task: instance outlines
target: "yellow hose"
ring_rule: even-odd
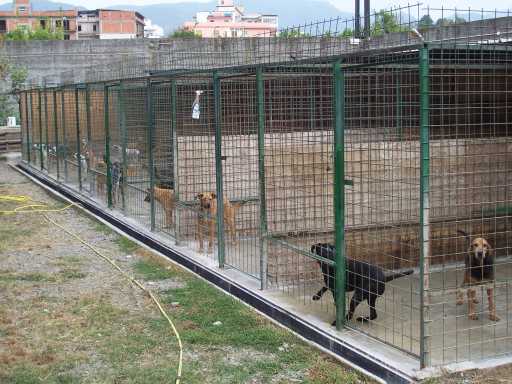
[[[76,205],[74,203],[60,209],[48,209],[47,204],[33,204],[33,200],[29,196],[7,195],[0,195],[0,201],[4,201],[20,203],[25,205],[10,211],[0,211],[0,214],[10,215],[15,214],[23,214],[42,213],[42,216],[50,223],[59,228],[94,252],[95,254],[109,263],[127,279],[147,294],[157,306],[160,312],[170,325],[173,332],[177,339],[179,347],[179,358],[177,376],[175,384],[180,384],[182,374],[183,356],[183,347],[180,335],[174,324],[154,294],[149,290],[139,281],[122,270],[114,261],[77,235],[51,219],[43,213],[52,212],[62,212]]]

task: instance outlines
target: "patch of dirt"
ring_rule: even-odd
[[[48,334],[58,329],[63,339],[69,336],[68,329],[87,329],[88,325],[82,314],[69,312],[82,300],[105,301],[115,307],[132,314],[157,318],[161,315],[152,303],[140,289],[134,286],[109,264],[79,242],[48,222],[38,213],[12,216],[0,216],[0,230],[7,228],[17,235],[7,237],[1,245],[3,237],[0,237],[0,324],[0,370],[26,360],[37,366],[52,364],[68,354],[81,352],[83,363],[77,363],[70,373],[80,377],[91,377],[100,370],[105,373],[109,368],[102,363],[93,345],[83,345],[79,338],[74,343],[65,345],[58,340],[48,340]],[[150,253],[138,250],[129,254],[122,252],[116,241],[118,234],[98,229],[99,225],[76,208],[57,213],[48,213],[49,217],[67,228],[117,262],[123,270],[133,275],[132,266]],[[0,180],[8,180],[10,184],[0,184],[0,195],[24,195],[53,207],[63,207],[66,203],[57,201],[42,189],[8,167],[5,162],[0,162]],[[154,291],[183,287],[181,282],[170,279],[146,285]],[[53,343],[62,348],[54,352],[45,351],[43,346]],[[14,209],[10,205],[0,209]]]

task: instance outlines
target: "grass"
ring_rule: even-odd
[[[123,253],[128,254],[132,253],[139,248],[139,245],[131,240],[127,238],[122,236],[118,236],[115,240],[115,242]]]
[[[140,260],[135,263],[134,268],[135,273],[144,279],[150,281],[164,280],[172,278],[176,276],[176,271],[172,268],[168,269],[164,267],[158,263],[152,260]]]
[[[47,274],[36,272],[21,273],[17,273],[9,271],[0,271],[0,281],[8,281],[12,282],[14,281],[37,282],[55,282],[58,280],[53,276]]]

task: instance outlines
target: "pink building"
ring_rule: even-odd
[[[195,32],[206,38],[215,37],[254,37],[260,35],[275,36],[278,29],[278,15],[251,14],[245,13],[244,7],[234,5],[234,0],[219,0],[215,10],[211,12],[200,12],[196,14],[193,21],[186,22],[183,29]]]

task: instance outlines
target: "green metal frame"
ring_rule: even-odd
[[[43,141],[42,120],[42,103],[41,90],[42,89],[38,88],[38,106],[39,126],[39,146],[40,168],[41,172],[44,168],[43,153],[42,145]]]
[[[430,235],[429,212],[430,208],[429,193],[430,161],[429,134],[429,53],[428,46],[425,45],[420,51],[419,73],[420,79],[420,190],[420,359],[421,369],[430,365],[429,347],[428,349],[430,335],[430,305],[429,279]]]
[[[215,156],[216,178],[217,210],[217,229],[218,251],[218,262],[220,268],[224,268],[225,262],[225,239],[224,216],[223,180],[222,163],[222,133],[221,110],[221,80],[217,71],[216,70],[213,74],[214,106],[215,141]]]
[[[334,169],[334,205],[336,254],[335,261],[336,268],[335,285],[336,327],[339,331],[344,326],[345,322],[346,303],[345,296],[345,283],[346,277],[345,254],[345,187],[344,142],[345,96],[344,75],[341,68],[341,61],[337,60],[333,66],[334,86]]]
[[[58,127],[58,117],[56,105],[57,105],[57,91],[55,88],[52,92],[53,100],[54,132],[55,146],[56,166],[56,170],[57,180],[61,179],[60,178],[60,174],[59,155],[59,148]]]
[[[90,194],[93,192],[94,184],[93,178],[91,172],[91,156],[92,150],[91,146],[92,138],[91,115],[90,110],[90,90],[88,85],[85,85],[84,92],[85,92],[86,114],[86,124],[87,144],[87,148],[90,153],[86,156],[87,168],[87,176],[89,183]]]
[[[45,138],[46,160],[46,169],[49,174],[50,172],[49,151],[49,133],[48,112],[48,99],[46,85],[45,83],[44,94],[44,102],[45,108],[44,106],[45,114]]]
[[[146,107],[148,127],[147,144],[148,154],[148,165],[150,180],[150,192],[151,196],[150,201],[150,225],[151,231],[154,231],[156,226],[155,207],[154,191],[155,183],[155,178],[154,161],[153,150],[154,130],[153,107],[153,90],[152,85],[151,78],[147,79],[146,97],[146,101],[147,105]]]
[[[172,153],[174,172],[174,187],[175,201],[179,203],[180,199],[179,167],[179,147],[177,129],[177,88],[176,81],[172,79],[170,93],[171,109],[171,136],[173,153]],[[175,213],[175,232],[174,230],[176,246],[180,244],[180,204],[176,204]]]
[[[68,149],[66,131],[65,107],[65,90],[61,88],[61,127],[62,125],[64,144],[63,142],[64,148],[63,154],[64,160],[64,180],[67,184],[68,180],[68,158],[67,160],[68,153]]]
[[[268,230],[267,215],[265,169],[265,99],[264,76],[263,67],[258,67],[256,71],[257,93],[258,128],[258,161],[259,183],[260,223],[260,281],[262,290],[266,289],[268,285],[267,277],[268,273],[268,246],[267,242]]]
[[[109,86],[104,84],[104,117],[105,139],[105,158],[107,178],[107,202],[108,208],[112,209],[112,177],[111,170],[110,147],[110,122],[109,99]]]
[[[121,81],[119,85],[118,96],[118,100],[119,106],[118,110],[120,129],[121,133],[122,161],[122,174],[124,175],[122,178],[122,207],[123,213],[126,209],[126,205],[127,171],[128,166],[127,161],[127,155],[126,151],[127,147],[127,141],[126,120],[125,111],[124,88],[124,82]]]
[[[31,140],[30,140],[32,128],[32,120],[29,116],[29,96],[28,92],[25,92],[25,115],[26,119],[27,137],[26,141],[27,149],[27,161],[30,165],[31,161]],[[30,107],[32,107],[32,105],[30,102]],[[29,126],[30,123],[30,128]]]
[[[78,168],[78,179],[79,191],[82,191],[82,175],[81,158],[81,154],[80,131],[80,127],[79,104],[79,88],[80,87],[76,86],[74,91],[75,99],[75,114],[76,122],[75,126],[76,130],[76,145]]]

